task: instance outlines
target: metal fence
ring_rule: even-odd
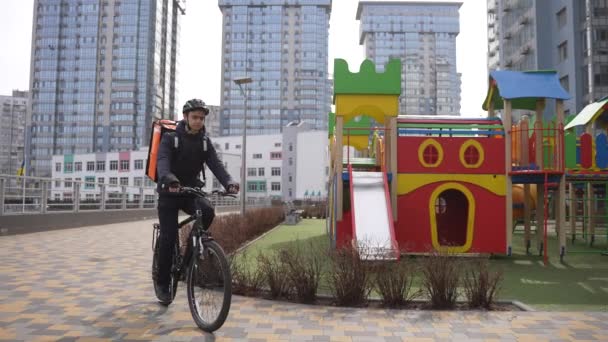
[[[129,186],[125,185],[58,179],[22,176],[0,175],[0,215],[42,214],[56,212],[109,211],[113,210],[152,209],[156,208],[158,199],[155,187],[143,186]],[[239,206],[240,200],[229,197],[212,196],[208,199],[217,207]],[[248,206],[257,207],[270,205],[270,198],[261,198],[257,199],[248,199]]]

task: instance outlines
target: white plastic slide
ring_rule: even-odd
[[[352,171],[352,175],[351,179],[352,183],[351,201],[355,234],[362,259],[395,259],[399,257],[394,235],[394,226],[392,220],[392,214],[388,198],[386,180],[382,172],[374,172]]]

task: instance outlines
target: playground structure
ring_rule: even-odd
[[[602,115],[607,106],[605,101],[581,112],[564,130],[563,101],[571,98],[560,84],[555,72],[530,72],[496,71],[490,73],[488,93],[482,107],[488,111],[488,118],[398,116],[398,99],[401,92],[401,68],[399,60],[390,60],[383,72],[378,72],[370,60],[362,62],[359,73],[351,73],[345,60],[336,59],[334,63],[334,94],[335,114],[330,113],[330,178],[328,232],[334,245],[338,247],[353,243],[384,257],[398,258],[401,253],[414,254],[441,251],[463,254],[511,254],[514,228],[517,222],[524,224],[524,238],[528,253],[534,239],[537,251],[547,260],[547,235],[553,225],[558,238],[558,252],[562,259],[566,252],[566,211],[568,207],[572,239],[581,233],[589,244],[594,242],[598,197],[606,195],[608,172],[608,141],[605,132],[592,139],[592,131],[578,136],[572,127],[591,124],[595,121],[608,122]],[[547,101],[555,101],[556,114],[551,121],[543,122],[543,112]],[[535,114],[531,121],[526,115],[518,122],[512,123],[512,110],[528,110]],[[549,224],[550,204],[554,207],[554,220]],[[576,217],[583,218],[583,228],[576,224]],[[500,119],[495,113],[502,110]],[[534,220],[537,228],[531,231]],[[572,199],[566,197],[567,188]],[[584,192],[595,195],[584,197]]]
[[[598,101],[588,105],[575,117],[569,118],[569,122],[565,127],[565,149],[566,179],[569,185],[570,193],[570,200],[568,204],[570,233],[572,246],[568,252],[579,252],[573,247],[579,234],[587,245],[594,246],[597,238],[603,238],[605,243],[608,244],[608,207],[607,203],[608,185],[608,142],[606,129],[608,128],[608,96]],[[577,222],[580,217],[580,226]],[[602,253],[606,254],[606,249]]]

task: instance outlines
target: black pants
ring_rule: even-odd
[[[170,274],[172,263],[172,252],[177,238],[178,226],[178,213],[180,209],[190,215],[194,214],[196,209],[202,210],[202,224],[204,228],[209,228],[215,216],[214,207],[207,199],[203,198],[180,197],[174,196],[164,196],[160,195],[158,206],[158,213],[160,224],[160,234],[159,241],[160,245],[158,259],[159,264],[158,285],[163,286],[168,286],[170,278]]]

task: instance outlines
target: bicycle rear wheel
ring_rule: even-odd
[[[187,281],[187,290],[189,307],[193,318],[198,327],[207,332],[212,332],[220,328],[227,318],[231,302],[231,275],[229,265],[224,252],[220,245],[213,241],[207,241],[203,243],[203,252],[200,256],[195,253],[189,267]]]

